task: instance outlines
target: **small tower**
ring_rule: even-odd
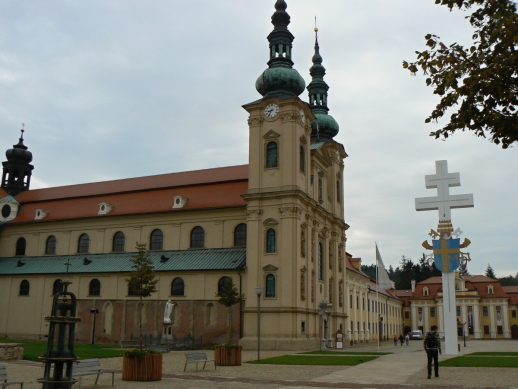
[[[6,152],[7,161],[2,162],[3,170],[2,182],[1,187],[5,189],[10,195],[15,196],[24,191],[29,189],[32,172],[34,168],[30,163],[32,160],[32,154],[24,144],[23,141],[23,137],[24,129],[22,129],[18,144],[14,145],[12,149],[8,149]]]
[[[311,141],[329,142],[333,140],[333,137],[337,135],[339,131],[339,126],[335,119],[328,113],[329,109],[327,104],[328,102],[328,93],[329,87],[324,80],[324,76],[326,72],[325,68],[322,64],[323,59],[319,52],[318,35],[318,28],[315,26],[315,52],[312,59],[313,65],[310,69],[310,73],[312,80],[307,88],[309,93],[309,102],[312,112],[317,118],[311,122],[312,130],[311,137]]]

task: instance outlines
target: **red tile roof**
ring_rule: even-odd
[[[143,177],[59,187],[31,190],[22,193],[15,198],[23,205],[20,213],[10,224],[33,222],[37,209],[42,209],[50,213],[39,222],[95,217],[106,217],[123,215],[168,212],[176,212],[188,210],[219,208],[245,207],[246,203],[240,196],[248,192],[248,165],[229,167]],[[173,198],[178,195],[187,198],[187,204],[182,209],[173,209]],[[99,205],[102,201],[114,206],[113,210],[107,215],[98,215]]]
[[[509,296],[510,297],[509,304],[514,305],[518,305],[518,286],[502,286],[502,288]]]

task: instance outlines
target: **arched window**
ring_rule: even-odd
[[[174,279],[173,280],[171,286],[171,295],[174,296],[184,296],[184,281],[182,278],[178,277]]]
[[[151,232],[150,239],[150,250],[162,250],[163,248],[163,233],[160,229],[156,229]]]
[[[27,280],[22,280],[20,284],[19,295],[22,296],[27,296],[29,295],[30,285],[29,281]]]
[[[117,252],[119,252],[124,251],[125,247],[125,237],[123,232],[119,231],[120,232],[115,233],[113,237],[113,240],[112,251]]]
[[[19,255],[21,256],[25,255],[26,247],[26,242],[25,238],[22,237],[18,239],[16,243],[16,248],[15,255]]]
[[[266,253],[275,253],[276,251],[276,233],[275,229],[271,228],[267,230],[266,235]]]
[[[278,146],[276,142],[270,142],[267,144],[266,161],[266,168],[273,168],[278,166]]]
[[[55,236],[52,235],[48,237],[46,243],[45,254],[55,255],[56,253],[56,240]]]
[[[240,223],[242,224],[237,225],[234,232],[234,246],[246,246],[247,232],[247,225],[244,223]]]
[[[99,280],[97,279],[92,279],[89,285],[89,296],[100,296],[101,284]]]
[[[230,278],[226,276],[225,276],[221,278],[220,279],[218,282],[218,295],[220,295],[223,291],[223,290],[228,283],[230,282]]]
[[[136,292],[132,287],[128,285],[128,296],[138,296],[137,290]]]
[[[204,248],[205,246],[205,233],[203,228],[199,226],[196,227],[195,226],[191,232],[191,248]]]
[[[84,233],[85,234],[80,235],[78,242],[78,253],[88,253],[89,251],[89,238],[88,234]]]
[[[55,295],[55,294],[63,291],[64,289],[64,287],[62,283],[61,284],[61,279],[58,279],[54,281],[53,286],[53,295]]]
[[[276,296],[275,277],[273,274],[268,274],[266,277],[266,290],[265,297],[269,298],[273,298]]]
[[[319,280],[323,280],[324,279],[324,275],[323,254],[323,244],[320,242],[319,241],[318,248],[318,278]]]
[[[304,146],[300,146],[299,157],[300,155],[300,170],[303,172],[305,172],[305,148]]]

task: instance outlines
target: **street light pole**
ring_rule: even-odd
[[[90,344],[94,345],[95,343],[95,337],[96,319],[96,314],[100,313],[99,312],[98,309],[94,308],[91,308],[90,311],[93,315],[93,326],[92,343]]]
[[[258,298],[257,314],[257,318],[258,334],[257,332],[258,340],[258,346],[257,344],[258,352],[258,361],[260,361],[260,297],[263,292],[263,288],[261,287],[256,287],[255,289],[254,287],[255,293],[256,293]]]

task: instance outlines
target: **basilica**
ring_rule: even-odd
[[[334,140],[340,126],[329,113],[328,84],[323,80],[326,73],[315,30],[314,52],[308,86],[292,62],[293,36],[288,28],[290,18],[285,0],[276,0],[271,21],[273,29],[268,36],[268,66],[254,83],[260,98],[242,105],[248,113],[249,143],[249,164],[32,190],[29,183],[34,169],[28,138],[22,133],[17,144],[6,152],[0,191],[0,312],[0,336],[18,339],[45,339],[49,330],[43,316],[50,314],[53,295],[62,290],[65,277],[73,283],[67,288],[77,296],[79,322],[76,328],[77,341],[120,344],[138,333],[138,310],[143,308],[143,333],[157,337],[164,332],[164,308],[169,299],[172,303],[170,334],[180,338],[187,335],[201,339],[204,347],[224,342],[227,328],[231,328],[232,340],[246,348],[257,348],[258,303],[261,310],[261,348],[283,350],[316,349],[324,342],[326,347],[335,347],[336,332],[343,332],[344,345],[392,338],[410,324],[407,313],[411,304],[417,304],[411,296],[386,285],[382,287],[361,271],[361,260],[346,252],[348,225],[344,219],[345,198],[343,194],[346,153],[343,145]],[[142,303],[126,282],[136,242],[146,244],[158,280],[157,291]],[[230,310],[218,303],[217,295],[231,278],[244,298]],[[256,287],[262,287],[262,294],[256,295]],[[307,102],[302,95],[306,89]]]

